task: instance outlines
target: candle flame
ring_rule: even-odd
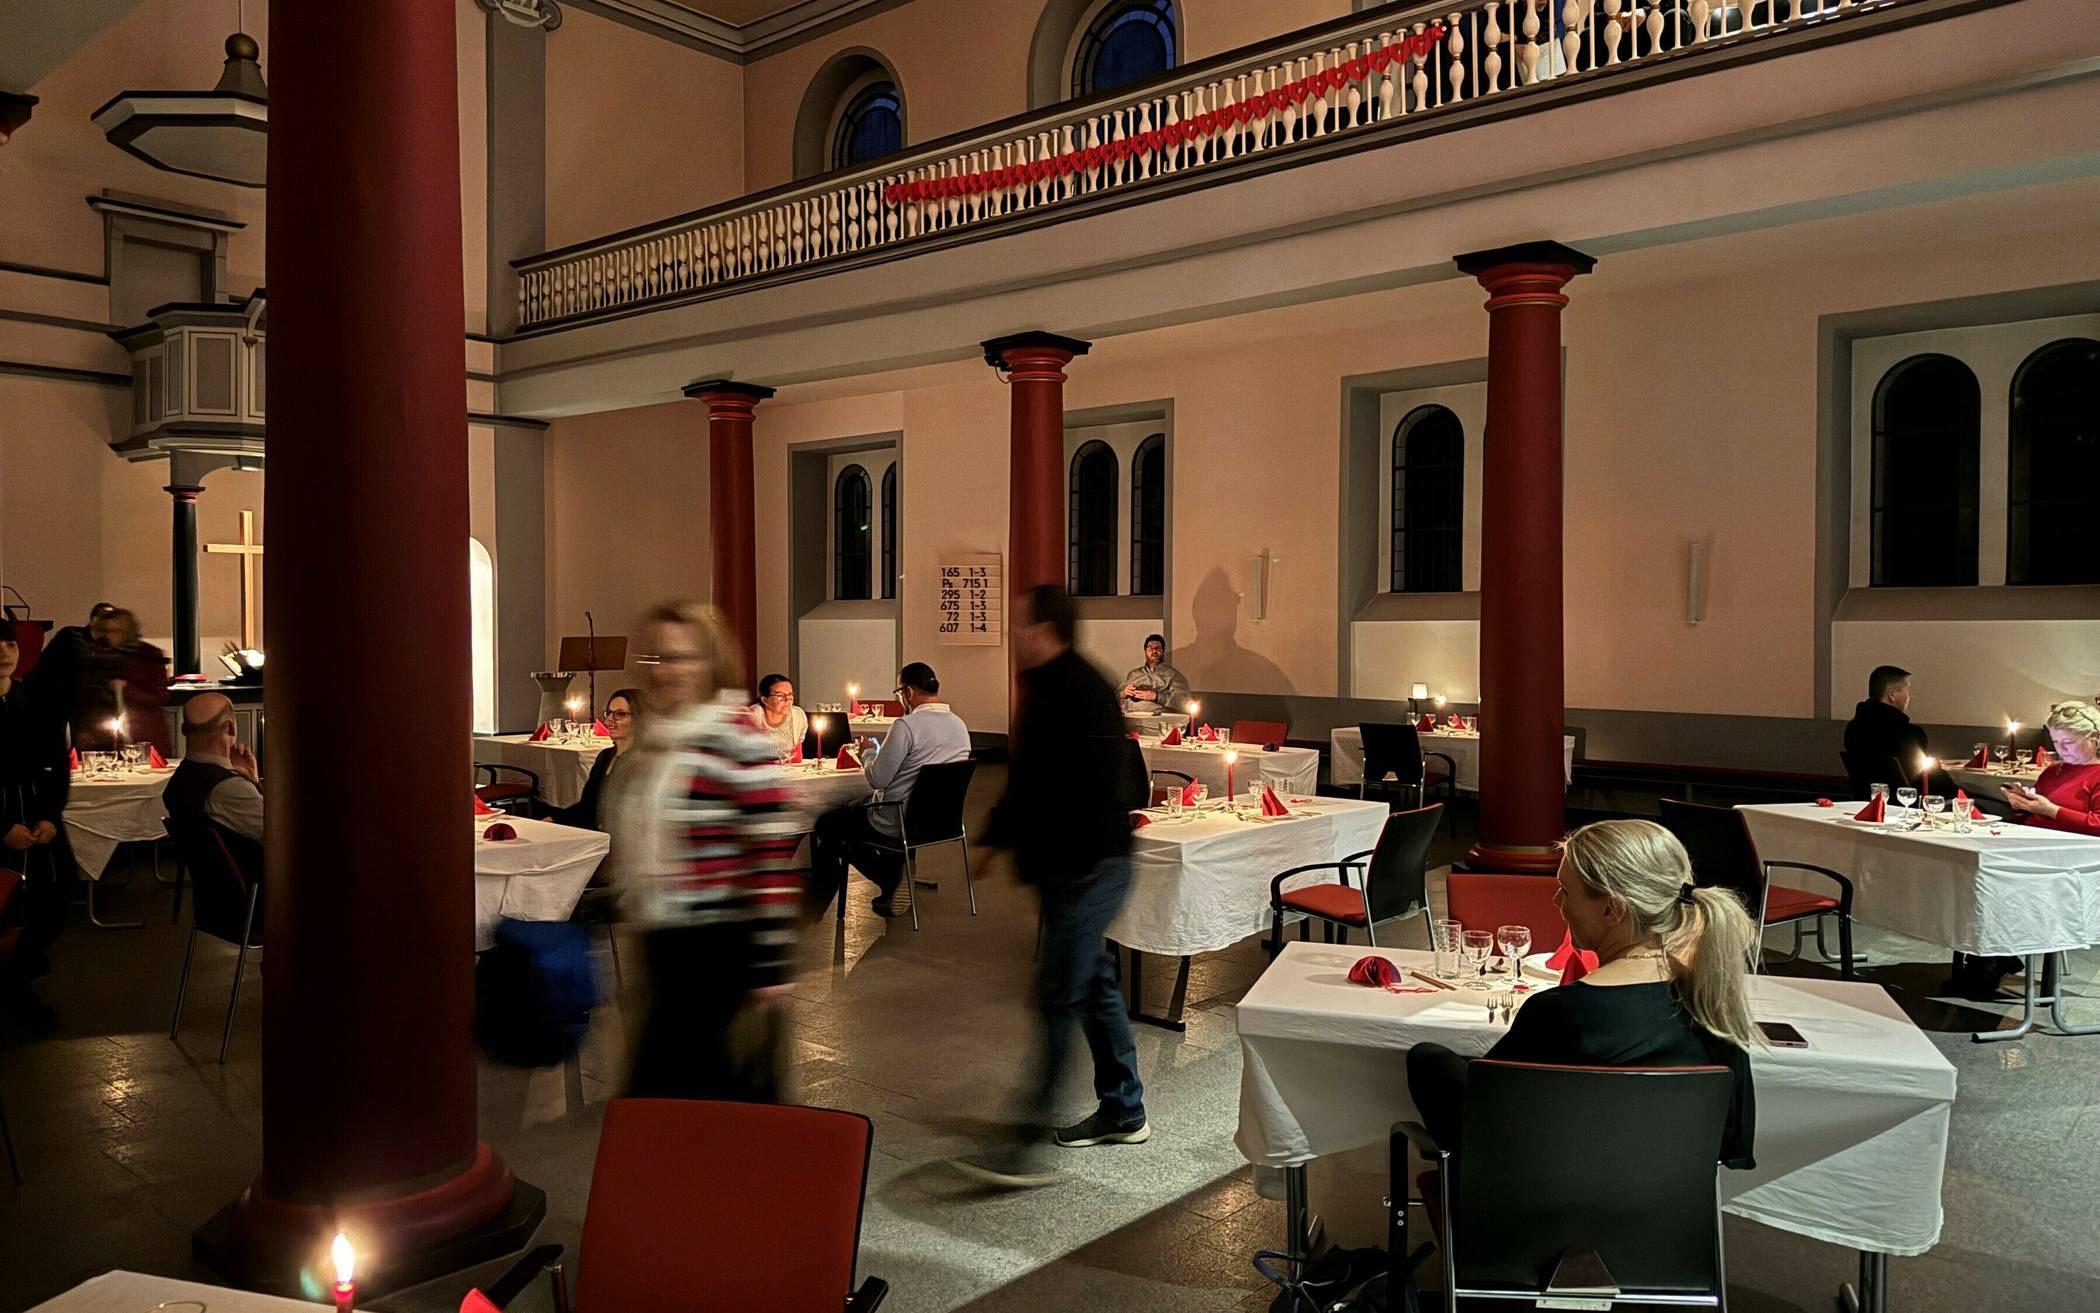
[[[1436,695],[1433,700],[1436,706],[1441,707],[1447,705],[1447,699],[1442,695]]]
[[[1224,755],[1224,760],[1228,765],[1235,764],[1238,758],[1237,751],[1228,749]]]
[[[1187,710],[1192,714],[1199,711],[1201,705],[1199,701],[1191,700],[1187,705]]]
[[[355,1254],[345,1234],[338,1232],[333,1239],[331,1249],[338,1285],[348,1285],[352,1282]]]
[[[2021,727],[2021,723],[2015,720],[2008,720],[2008,733],[2016,733]]]
[[[1936,758],[1928,756],[1921,759],[1921,767],[1925,772],[1929,772],[1937,767],[1938,763]]]
[[[111,733],[121,733],[124,727],[123,722],[118,719],[113,719],[108,722],[107,727]]]
[[[857,697],[859,686],[855,683],[850,683],[845,687],[849,697]]]

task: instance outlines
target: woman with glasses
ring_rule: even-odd
[[[795,688],[787,676],[775,673],[762,677],[757,687],[759,701],[752,707],[753,718],[762,730],[772,738],[778,747],[778,759],[786,760],[805,740],[810,725],[806,713],[795,704]]]
[[[559,824],[603,832],[607,827],[602,805],[602,791],[608,778],[618,771],[635,740],[635,719],[640,700],[639,690],[627,687],[610,694],[600,717],[606,728],[612,744],[610,750],[600,752],[594,762],[578,801],[569,807],[558,809],[553,818]]]

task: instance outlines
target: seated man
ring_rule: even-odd
[[[204,693],[189,699],[182,712],[185,753],[162,793],[170,834],[185,853],[205,839],[205,826],[217,828],[242,876],[251,881],[260,880],[263,869],[264,802],[253,752],[238,742],[233,703],[222,694]]]
[[[813,838],[809,910],[817,916],[843,889],[848,861],[860,861],[881,892],[872,904],[878,915],[893,916],[909,910],[909,890],[901,900],[896,897],[903,871],[892,855],[878,851],[862,856],[862,850],[873,840],[894,841],[901,836],[902,808],[923,766],[968,760],[972,748],[965,723],[938,696],[939,682],[931,666],[914,661],[901,669],[897,694],[907,708],[879,747],[864,740],[860,746],[863,769],[876,801],[835,810],[818,819]]]
[[[1906,715],[1911,699],[1911,672],[1885,664],[1870,673],[1867,699],[1860,702],[1844,732],[1843,747],[1850,760],[1851,772],[1865,782],[1887,782],[1892,788],[1910,781],[1903,779],[1883,781],[1877,778],[1885,762],[1892,758],[1907,776],[1914,776],[1927,750],[1926,735]]]
[[[1184,709],[1190,697],[1190,685],[1178,670],[1166,664],[1166,649],[1163,636],[1155,633],[1148,636],[1144,644],[1144,665],[1129,671],[1120,692],[1124,712],[1177,711]]]

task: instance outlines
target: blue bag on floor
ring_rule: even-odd
[[[592,1010],[598,1002],[597,975],[590,955],[588,928],[567,922],[528,921],[505,918],[498,923],[493,949],[479,955],[476,967],[476,1041],[491,1061],[526,1068],[558,1065],[576,1054],[588,1030]]]

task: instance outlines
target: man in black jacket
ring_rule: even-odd
[[[1128,893],[1131,876],[1129,811],[1147,800],[1142,758],[1128,740],[1114,687],[1073,648],[1076,618],[1072,599],[1059,587],[1041,584],[1022,595],[1010,635],[1022,665],[1019,717],[1011,746],[1007,792],[993,811],[987,842],[1013,850],[1019,875],[1039,890],[1044,938],[1037,974],[1037,1000],[1043,1027],[1041,1056],[1020,1124],[1007,1142],[982,1155],[961,1159],[958,1165],[974,1176],[1005,1186],[1035,1186],[1053,1180],[1042,1132],[1051,1125],[1056,1091],[1068,1060],[1075,1023],[1091,1051],[1098,1108],[1089,1118],[1055,1131],[1054,1143],[1067,1148],[1140,1143],[1149,1136],[1132,1035],[1104,935]]]
[[[1867,699],[1857,704],[1854,716],[1845,728],[1843,742],[1853,776],[1872,782],[1887,782],[1893,787],[1913,780],[1928,746],[1924,731],[1912,723],[1906,712],[1911,700],[1911,673],[1889,664],[1875,668],[1870,675]],[[1884,765],[1892,758],[1907,779],[1880,780]]]

